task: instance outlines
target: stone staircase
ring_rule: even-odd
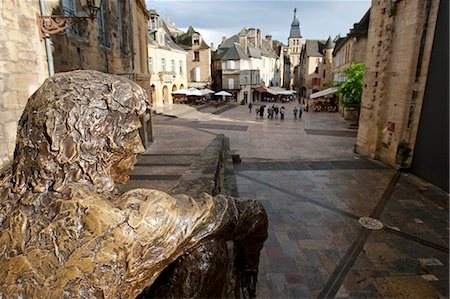
[[[232,161],[229,148],[229,139],[221,135],[217,135],[206,148],[192,148],[187,149],[179,148],[172,148],[169,150],[164,150],[156,151],[151,148],[145,153],[138,157],[138,161],[133,171],[130,176],[130,180],[126,185],[118,186],[121,192],[137,188],[157,189],[172,194],[188,194],[194,196],[199,193],[206,192],[214,195],[220,193],[237,196],[237,190]]]

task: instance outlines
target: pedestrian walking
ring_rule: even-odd
[[[299,111],[299,118],[301,119],[303,111],[303,107],[301,104]]]
[[[260,106],[259,111],[260,117],[263,118],[264,116],[264,111],[265,105],[261,105],[263,106]]]
[[[249,110],[249,113],[253,112],[252,111],[252,103],[250,102],[248,106]]]
[[[283,119],[284,119],[285,109],[283,105],[280,109],[280,118]]]
[[[273,107],[269,107],[268,110],[268,118],[273,119],[273,115],[274,111]]]
[[[297,119],[297,116],[298,108],[295,106],[293,110],[294,115],[294,119]]]
[[[278,106],[275,106],[274,111],[275,109],[275,118],[278,118],[279,110]]]

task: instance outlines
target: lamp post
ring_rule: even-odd
[[[59,15],[45,16],[37,14],[38,27],[41,38],[45,38],[46,36],[60,32],[76,24],[80,23],[89,19],[93,20],[96,16],[101,7],[102,0],[80,0],[81,8],[86,12],[88,16],[84,17],[78,16],[69,16]]]

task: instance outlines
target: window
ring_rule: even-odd
[[[326,75],[326,71],[324,70],[323,70],[323,77],[324,79]]]
[[[150,24],[148,25],[151,27],[149,28],[154,30],[159,28],[159,20],[157,16],[152,16],[150,20]]]
[[[229,78],[228,81],[228,88],[230,89],[234,89],[234,80],[231,78]]]
[[[164,72],[165,72],[165,60],[163,57],[161,60],[161,71]]]
[[[74,0],[62,0],[62,14],[65,16],[76,16],[83,15],[83,12],[80,12],[77,8],[76,1]],[[67,32],[69,32],[73,34],[76,34],[83,37],[83,38],[87,38],[86,35],[86,31],[83,26],[74,25],[69,27],[64,30]]]
[[[98,37],[100,44],[106,47],[110,47],[110,42],[109,37],[107,33],[107,16],[109,15],[107,9],[107,5],[106,1],[102,1],[101,5],[100,10],[97,14],[98,33]]]
[[[182,75],[183,73],[183,69],[182,60],[179,60],[179,74]]]
[[[193,45],[199,45],[200,43],[200,39],[198,35],[194,35],[193,38]]]
[[[149,71],[151,73],[153,73],[153,61],[152,57],[148,57],[148,61]]]
[[[62,0],[62,6],[63,12],[65,16],[74,16],[76,12],[76,8],[75,1],[73,0]]]
[[[314,72],[317,73],[319,73],[319,67],[316,67]]]
[[[175,72],[175,60],[171,60],[171,69],[174,74]]]
[[[320,85],[320,79],[318,78],[313,78],[312,81],[312,85],[316,86],[319,85]]]
[[[128,33],[128,27],[126,22],[128,18],[127,13],[127,5],[124,5],[123,0],[116,0],[117,14],[118,33],[120,48],[123,53],[127,53],[129,52]]]
[[[230,69],[235,69],[235,61],[231,60],[230,60],[228,61],[227,62],[227,68]]]
[[[195,51],[194,54],[194,61],[200,61],[199,51]]]

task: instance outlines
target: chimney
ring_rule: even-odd
[[[271,35],[266,35],[265,38],[269,43],[271,48],[273,48],[273,44],[272,37]]]
[[[256,32],[256,43],[257,45],[255,46],[260,47],[261,45],[261,33],[260,29],[257,29]]]
[[[226,36],[222,36],[222,43],[227,39]]]
[[[247,55],[248,53],[248,40],[246,35],[242,35],[244,36],[239,36],[239,43],[242,48]]]
[[[214,43],[211,43],[210,46],[211,51],[214,51]]]

